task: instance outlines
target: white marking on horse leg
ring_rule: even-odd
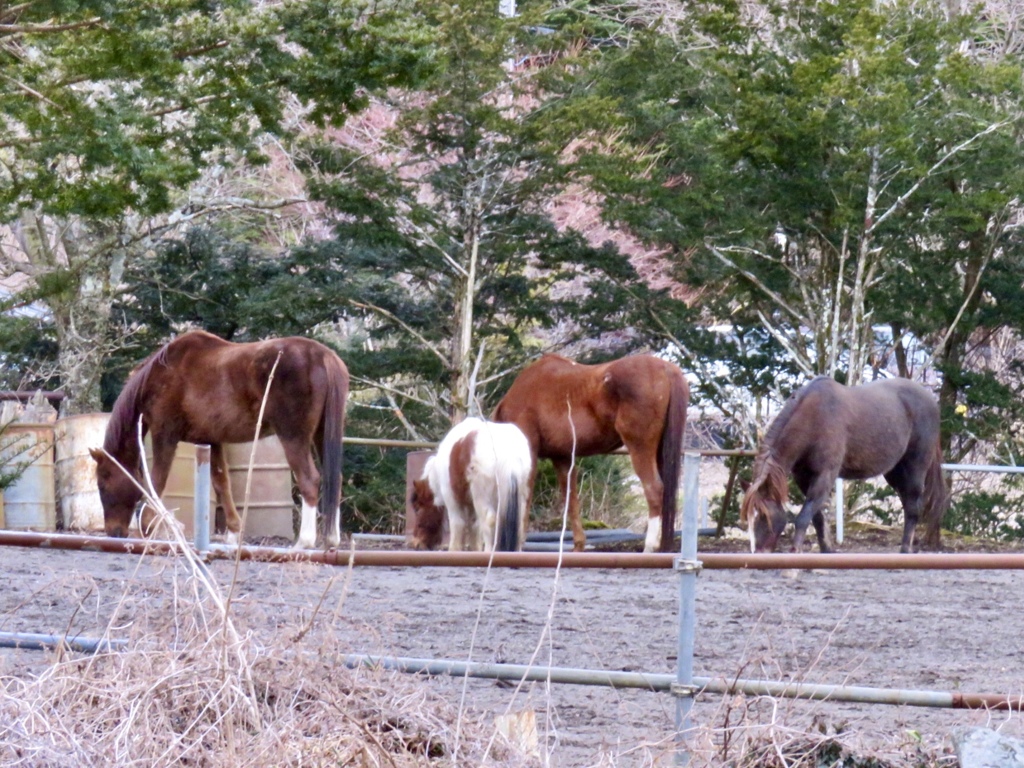
[[[457,515],[449,513],[449,551],[463,551],[465,548],[464,538],[466,525],[464,520]]]
[[[231,547],[238,547],[239,543],[239,533],[228,530],[225,535],[225,545]]]
[[[755,527],[756,512],[752,512],[748,519],[748,539],[749,537],[750,550],[752,554],[756,553],[755,534],[754,525]]]
[[[661,536],[661,520],[660,516],[649,517],[645,540],[644,553],[654,552],[660,542]]]
[[[493,511],[489,510],[484,514],[483,519],[478,521],[480,546],[480,551],[489,552],[496,550],[498,529],[496,516]]]
[[[316,541],[316,517],[317,511],[316,507],[308,505],[303,499],[301,510],[301,521],[299,534],[294,545],[294,549],[314,549]]]
[[[327,543],[330,548],[337,548],[340,544],[341,540],[340,529],[340,509],[335,511],[333,516],[329,534],[328,533]]]

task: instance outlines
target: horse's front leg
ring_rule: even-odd
[[[177,440],[158,440],[154,433],[152,441],[153,458],[150,473],[153,489],[157,498],[161,497],[166,486],[176,450]],[[150,536],[156,528],[156,513],[148,503],[143,503],[140,515],[140,528],[143,536]],[[146,492],[150,492],[147,487]]]
[[[817,531],[819,544],[823,553],[829,551],[827,542],[823,544],[823,528],[819,528],[819,524],[823,527],[825,523],[822,511],[824,500],[821,496],[811,496],[807,497],[795,521],[793,543],[792,550],[797,553],[802,552],[808,526],[813,522]]]
[[[582,552],[585,548],[586,540],[586,535],[580,518],[577,479],[578,481],[578,469],[568,460],[553,461],[558,480],[561,509],[567,516],[573,535],[574,551]]]
[[[804,495],[805,501],[796,519],[793,543],[793,552],[802,552],[807,528],[813,520],[817,530],[818,520],[835,484],[835,475],[828,473],[815,473],[801,474],[798,469],[795,473],[797,483]],[[819,533],[819,547],[822,540]],[[822,517],[821,522],[825,523]]]

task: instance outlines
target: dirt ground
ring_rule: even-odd
[[[348,652],[668,673],[676,671],[678,579],[671,571],[507,570],[360,568],[351,572],[326,566],[243,563],[238,575],[233,611],[257,643],[277,643],[276,628],[303,625],[316,612],[318,621],[333,623],[339,647],[318,649],[319,653]],[[705,571],[698,579],[695,674],[924,689],[1024,694],[1024,572],[836,571],[805,572]],[[670,765],[675,701],[666,694],[565,685],[526,684],[520,689],[491,681],[438,678],[426,683],[473,711],[491,714],[535,710],[545,766]],[[0,593],[0,630],[95,635],[115,616],[113,634],[130,633],[136,600],[167,600],[181,576],[180,568],[165,558],[4,548],[6,586]],[[850,731],[871,750],[919,740],[927,747],[946,745],[955,726],[984,723],[1019,737],[1024,734],[1020,715],[854,704],[724,700],[711,695],[699,697],[692,715],[704,738],[728,722],[769,723],[797,730],[810,728],[812,720]],[[18,674],[38,673],[47,663],[43,653],[0,651],[0,672]],[[873,529],[848,539],[843,550],[896,549],[894,533]],[[225,590],[232,580],[233,564],[220,561],[210,568]],[[704,751],[694,764],[723,765],[725,757]],[[736,549],[743,542],[702,545]],[[134,586],[130,599],[122,600],[126,584]]]

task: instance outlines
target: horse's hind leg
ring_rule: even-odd
[[[211,444],[211,484],[224,510],[227,531],[226,540],[229,545],[238,544],[241,532],[241,519],[234,502],[230,484],[229,470],[223,446],[219,444]]]
[[[316,523],[320,476],[317,470],[307,443],[301,440],[287,439],[279,435],[286,458],[295,478],[302,501],[300,530],[294,545],[294,549],[311,549],[315,547],[317,528]],[[336,547],[340,540],[340,532],[336,515],[327,536],[327,545]]]
[[[915,530],[919,519],[924,497],[924,471],[915,471],[907,466],[905,462],[901,462],[884,476],[889,485],[895,489],[900,499],[904,513],[904,530],[900,549],[900,553],[909,553],[914,551]]]
[[[823,511],[820,510],[813,516],[812,521],[815,528],[820,552],[826,553],[832,552],[832,543],[828,523]]]
[[[559,495],[562,506],[560,511],[567,513],[568,521],[571,526],[573,535],[574,551],[584,551],[586,542],[586,535],[580,518],[577,479],[578,481],[578,469],[569,460],[553,460],[553,464],[556,471],[559,487]]]
[[[625,443],[635,472],[642,485],[649,512],[648,523],[645,539],[644,552],[654,552],[658,547],[662,539],[661,520],[664,486],[657,465],[657,444],[642,445],[627,440]],[[674,532],[668,532],[669,541]]]
[[[448,512],[449,530],[449,551],[465,551],[467,548],[467,538],[469,529],[465,513],[461,510],[449,508]]]

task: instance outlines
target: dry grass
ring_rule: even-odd
[[[786,724],[789,719],[787,702],[770,697],[732,696],[723,700],[714,724],[698,729],[693,740],[693,766],[741,768],[953,768],[957,761],[944,746],[926,744],[917,733],[905,731],[886,734],[867,733],[844,723],[832,722],[821,716],[813,717],[809,725],[795,726]]]
[[[292,624],[232,600],[232,585],[216,583],[207,568],[188,553],[173,562],[174,577],[168,588],[141,577],[143,557],[113,605],[87,609],[110,616],[104,636],[129,639],[127,650],[83,656],[63,650],[23,663],[27,651],[0,671],[0,766],[52,766],[306,766],[521,765],[527,760],[494,736],[494,724],[471,720],[440,698],[421,680],[378,670],[349,670],[342,665],[329,616],[296,618]],[[180,538],[180,527],[164,509],[162,518]]]
[[[176,577],[153,580],[133,574],[110,610],[96,611],[111,616],[109,635],[130,640],[130,651],[87,657],[68,654],[32,655],[32,674],[20,669],[0,676],[0,764],[35,766],[265,766],[539,765],[502,744],[487,755],[487,744],[494,734],[493,723],[470,720],[452,686],[431,686],[413,677],[372,670],[349,671],[337,659],[347,651],[336,603],[346,573],[340,570],[330,584],[331,597],[311,616],[285,618],[276,606],[238,598],[228,604],[223,583],[215,599],[188,562],[160,560]],[[947,755],[907,733],[871,734],[856,726],[799,715],[794,703],[765,697],[703,697],[698,728],[691,740],[692,766],[882,768],[953,766]],[[670,733],[661,740],[579,762],[563,761],[556,746],[549,754],[553,765],[672,766]],[[303,579],[303,570],[280,565],[280,579]],[[770,658],[782,650],[771,647],[757,664],[771,668]],[[658,694],[649,694],[652,709],[665,704]]]

